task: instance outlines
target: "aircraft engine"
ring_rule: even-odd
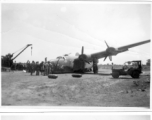
[[[104,60],[104,62],[109,55],[109,58],[111,62],[112,60],[112,55],[117,55],[118,53],[118,49],[117,49],[113,47],[109,47],[109,46],[106,41],[105,42],[107,46],[107,47],[106,51],[107,55]]]
[[[88,62],[89,56],[85,54],[84,53],[84,47],[82,45],[81,55],[79,55],[79,60],[81,60],[89,64],[89,60]]]

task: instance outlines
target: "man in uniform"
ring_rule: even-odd
[[[45,58],[44,67],[44,76],[47,75],[48,75],[48,65],[47,58]]]
[[[35,71],[35,62],[33,60],[30,66],[31,70],[30,68],[31,76]]]
[[[36,69],[36,75],[40,75],[39,74],[40,69],[39,62],[36,62],[35,71]]]
[[[30,72],[30,61],[28,60],[26,64],[26,71],[27,73]]]
[[[44,64],[43,60],[40,64],[40,69],[41,75],[44,75]]]
[[[51,69],[52,71],[51,67],[52,69],[52,65],[50,61],[48,61],[48,74],[51,74],[52,73]]]

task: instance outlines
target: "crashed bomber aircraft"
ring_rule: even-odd
[[[84,54],[84,48],[82,47],[81,55],[72,56],[67,54],[63,55],[65,56],[60,56],[58,57],[54,60],[50,60],[50,62],[52,65],[51,67],[52,73],[61,73],[76,72],[80,72],[85,73],[83,72],[91,71],[93,67],[93,72],[96,73],[98,73],[98,69],[97,62],[98,64],[98,59],[104,58],[104,62],[108,56],[110,60],[112,60],[112,56],[116,56],[118,54],[123,52],[128,51],[128,49],[136,46],[144,44],[150,42],[150,40],[146,40],[141,42],[140,42],[116,48],[112,47],[111,47],[105,42],[107,46],[107,49],[104,51],[99,52],[91,54]]]

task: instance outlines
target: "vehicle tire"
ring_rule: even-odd
[[[131,75],[132,78],[139,78],[140,73],[137,71],[133,71],[133,73]]]
[[[55,79],[59,77],[58,76],[53,74],[49,74],[48,77],[49,78]]]
[[[79,78],[83,76],[80,74],[72,74],[73,77],[76,77]]]
[[[119,72],[113,72],[112,75],[113,78],[119,78]]]

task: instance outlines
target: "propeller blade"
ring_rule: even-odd
[[[112,61],[112,56],[109,56],[109,60]]]
[[[105,61],[107,57],[107,55],[104,60]]]
[[[108,49],[109,47],[106,41],[105,42],[107,46]]]
[[[82,45],[82,49],[81,54],[85,53],[84,52],[84,47]]]

